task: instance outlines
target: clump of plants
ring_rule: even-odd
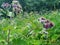
[[[3,4],[1,6],[0,11],[0,15],[1,13],[0,17],[8,18],[12,18],[15,17],[22,12],[23,12],[22,9],[22,8],[18,1],[17,0],[13,0],[11,4],[3,2]]]

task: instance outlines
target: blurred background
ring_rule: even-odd
[[[49,11],[47,10],[51,10],[60,9],[60,0],[18,0],[21,5],[23,8],[23,10],[28,12],[33,11],[39,11],[37,12],[44,10]],[[12,3],[12,0],[0,0],[0,5],[4,2]]]

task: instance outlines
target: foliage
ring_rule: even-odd
[[[0,19],[0,45],[60,45],[60,19],[59,21],[60,16],[60,12],[56,11],[51,11],[53,12],[46,14],[48,13],[43,14],[42,16],[46,18],[47,19],[52,20],[50,21],[54,22],[55,27],[54,25],[54,27],[47,30],[48,34],[49,35],[43,34],[38,33],[43,29],[43,27],[42,25],[38,20],[39,17],[40,19],[41,15],[36,13],[30,12],[32,13],[26,13],[25,11],[24,15],[22,14],[18,15],[16,18],[10,19],[4,19],[4,17],[1,21]],[[58,14],[58,15],[57,16],[57,14]]]
[[[3,2],[0,9],[0,17],[8,18],[12,18],[17,16],[19,14],[23,12],[21,5],[20,6],[19,1],[12,1],[12,4],[7,3]],[[14,15],[13,16],[13,14],[14,14]]]
[[[45,10],[50,10],[59,9],[60,5],[60,0],[22,0],[24,1],[20,0],[19,0],[22,6],[24,11],[29,11],[27,12],[32,11],[40,11],[44,9]]]
[[[28,12],[33,11],[40,11],[44,9],[45,10],[51,10],[60,9],[59,6],[60,8],[60,0],[18,0],[22,6],[23,10]],[[11,3],[12,1],[13,0],[8,1],[10,0],[0,0],[0,5],[4,2],[6,2]]]
[[[10,0],[0,0],[1,2],[0,3],[1,3],[4,2],[2,6],[2,9],[0,9],[0,40],[0,45],[60,45],[60,21],[59,17],[60,19],[60,14],[59,10],[51,11],[45,11],[48,10],[52,10],[58,8],[59,8],[60,3],[59,0],[19,0],[21,4],[24,11],[27,11],[23,13],[15,14],[18,16],[14,17],[13,15],[15,15],[12,10],[10,13],[10,9],[9,11],[10,7],[9,5],[11,5],[8,3],[11,3],[8,1]],[[49,20],[53,22],[53,24],[52,26],[50,22],[49,21],[48,26],[48,28],[45,27],[46,25],[44,24],[47,24],[48,23],[43,22],[43,23],[38,21],[39,17],[40,18],[43,17],[47,19],[45,20]],[[45,30],[43,29],[46,28],[47,29],[46,31],[47,32],[43,33]],[[18,8],[20,7],[16,5],[15,4],[14,7],[15,9],[15,6],[19,7]],[[12,15],[13,17],[8,16],[8,15]],[[40,10],[40,14],[38,13]],[[5,16],[3,17],[1,17],[1,16]],[[29,12],[31,13],[26,13]],[[7,3],[5,2],[9,2]],[[42,26],[44,25],[44,27]],[[33,12],[30,12],[31,11]],[[47,13],[44,13],[45,12]],[[7,17],[9,18],[6,18]]]

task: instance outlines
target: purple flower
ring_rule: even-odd
[[[18,6],[15,4],[11,6],[14,8],[16,8]]]
[[[0,6],[3,8],[7,9],[11,7],[12,6],[8,3],[4,3]]]
[[[39,21],[43,24],[46,20],[44,17],[42,17],[37,20]]]
[[[46,23],[42,26],[47,29],[53,27],[55,25],[51,22],[47,22],[49,23]]]
[[[46,23],[42,26],[47,29],[49,28],[49,24],[47,23]]]
[[[53,23],[43,17],[39,18],[38,21],[39,21],[44,25],[42,26],[46,29],[53,27],[55,25]]]
[[[46,19],[45,23],[49,23],[51,21],[47,20]]]

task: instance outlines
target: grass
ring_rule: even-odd
[[[32,12],[30,13],[25,13],[24,15],[22,14],[18,15],[16,18],[10,19],[4,19],[0,20],[0,45],[7,45],[8,42],[10,43],[8,45],[60,45],[60,12],[56,11],[53,11],[50,13],[41,14],[41,15],[37,13],[37,14]],[[48,38],[44,37],[46,35],[44,34],[39,34],[39,33],[43,28],[42,24],[38,21],[39,20],[37,19],[41,17],[46,17],[44,18],[48,19],[54,23],[54,27],[49,29],[48,30],[48,36],[47,34]],[[10,29],[9,40],[10,41],[7,40],[8,38],[7,39],[8,35],[9,32],[8,32]],[[32,31],[31,35],[30,33],[29,35],[30,31]]]

